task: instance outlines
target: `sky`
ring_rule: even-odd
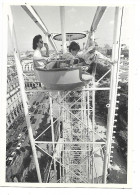
[[[32,47],[32,41],[34,36],[38,34],[42,35],[44,41],[45,43],[45,37],[43,33],[22,8],[21,6],[17,5],[12,6],[12,11],[13,15],[18,47],[20,51],[29,51],[33,50]],[[65,26],[66,32],[83,32],[89,30],[96,11],[97,7],[90,6],[65,6]],[[114,19],[115,7],[107,7],[107,8],[101,20],[95,33],[95,37],[98,45],[102,47],[106,44],[112,46]],[[33,6],[45,24],[48,29],[50,33],[61,33],[60,16],[60,10],[59,6]],[[122,42],[129,46],[129,36],[128,31],[129,33],[129,8],[125,6],[124,11],[122,34]],[[10,35],[8,31],[8,53],[12,51],[12,47]],[[87,43],[86,42],[87,38],[77,41],[82,49],[83,42]],[[56,44],[59,50],[62,43],[59,41],[55,41]],[[49,48],[52,49],[50,45],[49,44]]]

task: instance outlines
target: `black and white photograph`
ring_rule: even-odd
[[[127,187],[129,183],[128,176],[130,170],[128,169],[129,159],[128,161],[129,142],[128,135],[129,131],[128,124],[128,101],[129,71],[130,33],[130,13],[131,7],[126,5],[114,6],[89,5],[85,6],[77,5],[69,6],[65,5],[35,4],[24,3],[22,4],[10,4],[6,5],[7,34],[7,50],[6,57],[7,61],[6,68],[7,75],[5,77],[7,83],[6,90],[6,114],[5,163],[5,184],[16,185],[40,184],[54,186],[84,186],[110,185]]]

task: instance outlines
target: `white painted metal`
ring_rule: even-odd
[[[96,84],[98,84],[106,75],[110,73],[111,69],[109,69],[97,82],[96,80]]]
[[[49,144],[55,144],[53,143],[57,144],[55,143],[62,144],[88,144],[101,145],[105,144],[107,142],[89,142],[91,141],[87,142],[86,141],[82,142],[67,142],[69,141],[65,142],[59,142],[55,141],[57,142],[53,141],[55,142],[47,141],[35,141],[35,143],[41,143],[39,144],[43,143],[44,145],[44,143]]]
[[[90,30],[87,41],[86,46],[86,48],[88,48],[91,38],[94,42],[94,34],[101,19],[105,11],[106,7],[105,6],[103,7],[97,7],[97,9],[94,17],[93,20]]]
[[[51,131],[52,137],[53,149],[53,153],[55,148],[54,143],[55,142],[54,135],[54,127],[53,116],[52,103],[52,98],[50,94],[49,98],[50,100],[50,110],[51,124]]]
[[[14,49],[14,54],[17,70],[17,72],[19,80],[19,84],[21,92],[22,99],[23,103],[24,111],[25,116],[28,130],[30,142],[31,144],[33,155],[35,163],[36,170],[37,172],[38,180],[40,183],[42,182],[40,170],[38,162],[34,140],[32,130],[28,108],[28,100],[25,91],[24,84],[24,80],[23,76],[22,67],[20,61],[20,57],[18,49],[16,40],[16,36],[14,27],[14,23],[11,9],[12,8],[8,7],[8,19],[12,41]]]
[[[66,53],[67,51],[66,39],[65,24],[65,7],[64,6],[60,6],[60,12],[61,26],[62,40],[62,47],[63,53]]]
[[[92,127],[94,133],[95,130],[95,90],[94,90],[92,92]],[[93,77],[92,82],[92,88],[94,89],[95,88],[95,72],[92,72]],[[92,164],[93,168],[92,166],[93,171],[92,169],[93,174],[93,178],[92,182],[94,183],[94,170],[95,168]],[[93,142],[94,143],[95,139],[94,134],[93,132],[93,138],[92,136]],[[92,146],[92,150],[94,150],[95,145],[93,144]],[[94,153],[93,155],[93,161],[92,161],[94,165]]]
[[[111,82],[110,86],[111,90],[110,91],[110,97],[109,102],[110,106],[108,111],[108,115],[107,134],[107,141],[105,158],[104,163],[104,167],[103,182],[106,183],[107,174],[107,170],[109,166],[110,161],[111,143],[112,143],[113,129],[116,105],[117,92],[118,76],[119,63],[120,58],[121,42],[121,28],[122,24],[123,8],[121,7],[116,7],[115,11],[115,15],[114,30],[113,45],[112,60],[117,62],[112,66],[111,71]]]
[[[104,6],[100,7],[97,7],[97,8],[93,21],[91,26],[90,31],[95,31],[96,30],[99,23],[106,9],[106,7]]]
[[[83,88],[82,91],[88,91],[101,90],[101,91],[104,90],[110,90],[110,87],[103,87],[105,88],[101,87],[99,88],[95,87],[91,87],[93,88]],[[29,92],[43,92],[41,93],[45,92],[48,92],[48,90],[45,90],[41,89],[43,90],[39,89],[41,90],[38,89],[36,90],[29,90],[25,91],[28,93]],[[69,90],[68,93],[70,92]]]
[[[87,91],[85,90],[89,91],[102,90],[100,91],[105,90],[110,90],[110,88],[106,87],[102,88],[104,87],[98,88],[97,89],[94,85],[92,88],[85,88],[81,90],[83,91]]]
[[[48,45],[49,40],[48,35],[45,35],[46,42]]]
[[[25,11],[31,18],[35,23],[43,32],[44,34],[48,36],[49,41],[55,51],[58,53],[57,47],[56,46],[53,40],[52,36],[47,28],[41,19],[38,14],[33,7],[27,4],[23,5],[20,6],[25,10]]]

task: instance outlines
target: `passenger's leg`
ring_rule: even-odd
[[[96,63],[94,62],[92,63],[91,63],[88,70],[86,71],[90,74],[93,74],[91,73],[95,72],[96,68]]]
[[[85,80],[90,80],[94,77],[92,75],[86,74],[82,74],[82,79]]]

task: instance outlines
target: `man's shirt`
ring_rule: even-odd
[[[110,62],[111,60],[96,50],[94,50],[94,47],[90,46],[92,47],[90,47],[86,50],[81,51],[77,54],[79,57],[84,59],[86,63],[87,64],[91,64],[93,62],[97,62],[98,60],[99,59],[106,60]]]

